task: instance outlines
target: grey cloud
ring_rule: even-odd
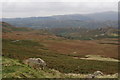
[[[5,2],[1,5],[3,6],[2,13],[3,11],[3,17],[23,17],[38,16],[46,16],[55,15],[70,14],[76,14],[91,13],[97,12],[108,11],[117,11],[117,2]]]

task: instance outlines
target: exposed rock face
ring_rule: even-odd
[[[96,76],[100,76],[103,75],[101,76],[105,75],[100,71],[96,71],[92,74]]]
[[[103,76],[104,74],[100,71],[96,71],[92,74],[90,74],[85,78],[96,78],[98,76]]]
[[[11,41],[13,42],[17,42],[21,40],[14,40],[16,41]]]
[[[88,74],[86,78],[94,78],[96,77],[92,74]]]
[[[44,69],[46,66],[45,60],[44,62],[41,58],[30,58],[28,59],[27,59],[23,62],[28,65],[29,65],[29,66],[34,68],[35,69]]]

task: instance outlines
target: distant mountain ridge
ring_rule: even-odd
[[[101,12],[101,13],[85,14],[75,14],[63,15],[59,15],[44,17],[36,17],[20,18],[3,18],[2,20],[11,24],[15,26],[21,27],[25,27],[40,28],[50,28],[65,27],[80,27],[93,28],[104,27],[108,26],[117,27],[118,15],[118,13],[116,12]]]
[[[100,21],[108,21],[106,20],[113,21],[117,21],[118,19],[118,12],[108,11],[110,12],[103,12],[90,14],[88,14],[84,15],[95,20]]]
[[[2,30],[3,34],[4,32],[8,32],[19,31],[28,31],[33,30],[31,28],[21,27],[16,27],[8,23],[4,22],[0,22],[0,26],[2,26]]]
[[[60,15],[52,16],[53,18],[57,19],[61,20],[59,19],[68,20],[91,20],[104,21],[109,20],[113,21],[118,19],[118,12],[109,11],[107,12],[101,12],[97,13],[83,14],[72,14],[64,15]]]

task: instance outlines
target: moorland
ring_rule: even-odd
[[[100,76],[98,77],[105,78],[116,78],[118,77],[114,75],[119,72],[118,71],[118,52],[119,40],[119,36],[118,34],[120,30],[118,28],[117,12],[108,12],[95,13],[87,14],[73,14],[61,15],[57,15],[42,17],[37,17],[15,18],[4,18],[0,19],[0,27],[2,27],[2,58],[0,61],[2,60],[2,77],[5,78],[85,78],[88,74],[92,74],[96,71],[101,71],[104,75],[105,76]],[[44,70],[37,70],[23,63],[23,61],[29,58],[39,58],[43,59],[46,63],[48,67]]]

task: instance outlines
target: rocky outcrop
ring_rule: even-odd
[[[25,60],[24,59],[24,63],[35,69],[43,69],[47,66],[46,65],[45,61],[40,58],[30,58]]]
[[[103,76],[104,74],[100,71],[96,71],[92,74],[87,75],[86,79],[87,78],[96,78],[98,76]]]

